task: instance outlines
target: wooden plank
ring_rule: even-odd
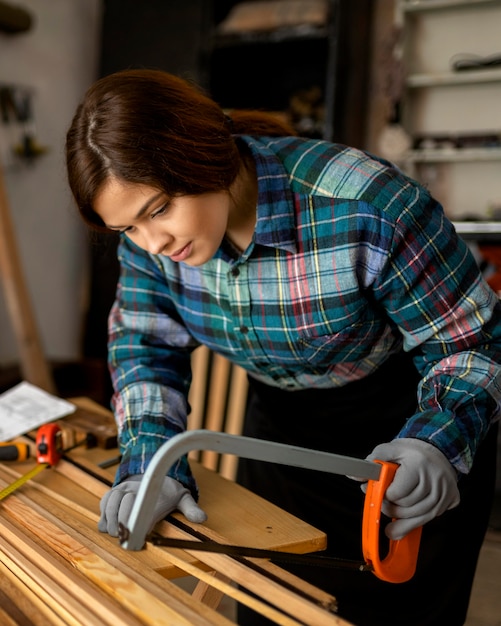
[[[117,448],[117,429],[113,414],[108,414],[104,415],[93,410],[87,409],[77,406],[75,412],[63,418],[60,422],[62,427],[70,428],[81,435],[91,435],[95,441],[95,445],[105,449]]]
[[[213,538],[224,537],[227,542],[242,545],[253,545],[260,548],[280,549],[300,553],[305,553],[326,549],[326,535],[321,531],[270,503],[198,462],[192,461],[190,464],[200,492],[200,504],[208,515],[208,522],[203,525],[203,530],[210,536],[213,529],[217,532]],[[109,488],[62,461],[55,468],[56,472],[71,476],[74,482],[84,487],[100,498]],[[92,458],[94,465],[107,456],[101,449],[89,450],[77,449],[68,456]],[[91,400],[74,398],[71,402],[89,409],[101,410],[109,415],[109,411],[101,407]],[[102,470],[103,477],[113,480],[114,469]],[[42,480],[40,474],[36,481]],[[240,378],[240,385],[245,383]],[[191,525],[196,529],[199,525]]]
[[[317,602],[316,590],[309,600],[284,587],[280,583],[245,565],[246,558],[243,563],[225,555],[187,551],[196,556],[199,560],[215,570],[222,573],[233,581],[242,586],[285,613],[296,618],[302,623],[314,626],[351,626],[350,623],[330,612],[336,608],[335,599],[324,592],[320,593],[321,601]],[[204,574],[196,574],[205,582],[225,591],[228,595],[258,611],[279,623],[287,622],[282,616],[273,614],[265,608],[259,600],[255,605],[252,596],[245,595],[241,596],[232,588],[228,589],[224,581],[211,578]],[[162,534],[169,537],[190,538],[189,534],[165,522],[161,522]],[[295,587],[303,593],[307,593],[317,589],[298,578],[287,572],[287,578],[289,582],[294,581]],[[186,569],[187,573],[195,576],[196,570],[190,564]],[[274,566],[274,574],[280,577],[281,568]],[[173,550],[169,548],[166,552],[166,558],[171,559]],[[182,569],[182,564],[178,558],[174,557],[174,562]],[[248,561],[261,563],[263,560],[248,559]],[[331,600],[326,603],[327,596]]]
[[[192,461],[192,467],[201,491],[200,505],[208,512],[209,520],[202,526],[188,523],[182,516],[174,514],[193,528],[202,530],[211,539],[240,545],[251,545],[262,548],[280,549],[299,553],[325,549],[325,534],[241,487]],[[72,502],[73,509],[86,517],[96,528],[99,515],[99,501],[109,487],[63,459],[55,468],[43,472],[17,493],[29,493],[29,489],[35,489],[63,503]],[[0,476],[6,485],[33,466],[33,461],[12,465],[0,464]],[[146,562],[146,556],[151,557],[156,553],[150,550],[140,553],[146,567],[163,568],[162,575],[171,579],[180,575],[179,571],[168,563]],[[97,449],[86,451],[93,454]]]
[[[224,594],[222,589],[215,587],[214,580],[218,580],[230,584],[231,580],[226,575],[219,572],[210,572],[210,582],[207,582],[200,573],[198,569],[197,576],[199,581],[192,594],[193,598],[217,610]],[[186,560],[184,560],[183,568],[178,568],[185,572],[186,572]],[[169,555],[169,561],[171,555]]]
[[[180,517],[187,525],[195,529],[201,528],[208,536],[216,540],[222,536],[228,542],[238,545],[253,545],[254,547],[284,550],[299,553],[306,553],[326,549],[326,536],[323,532],[231,481],[193,461],[191,467],[200,489],[200,506],[207,512],[208,521],[201,527]],[[38,475],[31,483],[49,488],[49,493],[59,493],[70,499],[75,488],[74,499],[76,507],[83,505],[87,511],[92,509],[94,517],[99,514],[99,500],[110,487],[66,461],[61,460],[57,466]],[[0,476],[10,476],[12,481],[33,467],[33,460],[15,465],[0,464]],[[95,449],[86,451],[90,454],[99,452]],[[106,471],[108,478],[113,476],[113,472]],[[70,455],[81,453],[75,450]]]
[[[209,394],[207,402],[207,413],[204,428],[215,431],[224,431],[224,419],[228,388],[229,377],[231,364],[227,359],[218,354],[213,354],[209,388]],[[206,450],[201,453],[201,463],[206,467],[213,470],[217,470],[219,453],[210,450]]]
[[[17,577],[13,571],[0,560],[0,564],[1,586],[4,591],[28,618],[33,626],[66,626],[60,617],[54,614],[47,604],[41,600],[39,596],[30,588],[26,584],[26,582]]]
[[[102,546],[103,551],[115,554],[126,563],[131,564],[131,559],[141,571],[162,570],[162,576],[169,578],[176,578],[183,574],[176,567],[172,566],[154,550],[135,552],[124,551],[118,544],[117,540],[97,531],[97,525],[99,517],[99,489],[104,493],[108,489],[95,479],[68,463],[68,468],[72,468],[74,481],[70,477],[49,470],[43,473],[45,479],[43,483],[33,481],[25,485],[14,495],[22,500],[25,495],[30,501],[46,509],[50,501],[50,510],[55,511],[64,519],[64,513],[56,507],[58,503],[71,508],[71,523],[75,525],[83,519],[87,520],[87,528],[93,546],[98,545]],[[11,482],[10,478],[18,478],[18,473],[0,463],[0,486],[4,486]],[[81,485],[86,482],[90,492]]]
[[[224,537],[224,541],[237,545],[252,545],[259,548],[283,550],[299,553],[306,553],[324,550],[326,546],[326,534],[244,488],[195,462],[191,462],[192,470],[200,490],[200,505],[207,513],[209,521],[201,525],[191,523],[178,513],[174,513],[172,517],[178,517],[188,526],[196,530],[202,530],[208,537],[217,541]],[[101,497],[107,491],[107,487],[90,476],[79,478],[81,470],[61,461],[55,469],[69,476],[73,475],[76,482]],[[40,474],[36,479],[38,483],[41,479]]]
[[[125,610],[140,623],[151,626],[170,626],[174,624],[181,626],[207,626],[232,624],[229,620],[212,612],[212,617],[209,617],[209,608],[195,603],[188,594],[159,576],[158,580],[163,586],[170,585],[170,591],[167,602],[163,601],[161,587],[146,584],[147,579],[143,579],[141,584],[122,561],[114,560],[87,545],[75,529],[67,525],[60,519],[61,509],[58,508],[58,516],[52,515],[49,511],[23,501],[17,496],[11,496],[2,503],[10,517],[40,539],[48,547],[73,567],[65,570],[67,578],[73,568],[111,599],[116,600],[121,608]],[[108,623],[104,606],[99,606],[99,615],[103,623]],[[118,624],[117,615],[111,612],[109,624]],[[6,520],[0,520],[0,528],[5,531]],[[37,562],[43,560],[42,556],[37,552]],[[206,614],[201,615],[201,606]]]
[[[192,353],[191,362],[193,376],[189,394],[189,400],[191,411],[188,417],[189,429],[198,429],[203,427],[205,408],[205,404],[206,390],[209,372],[209,368],[210,350],[205,346],[200,346]],[[199,458],[197,456],[192,455],[192,458]]]
[[[140,626],[141,622],[134,620],[123,612],[119,605],[114,606],[115,610],[110,612],[110,599],[104,596],[79,573],[63,568],[57,559],[37,544],[28,533],[24,533],[3,516],[0,520],[2,543],[0,551],[0,560],[12,570],[25,585],[37,594],[46,606],[66,624],[70,626],[93,626],[97,623],[107,626]]]
[[[241,367],[233,365],[230,390],[228,402],[227,417],[224,431],[230,434],[240,435],[242,431],[248,392],[248,386],[247,373]],[[220,475],[231,480],[235,480],[237,471],[238,461],[238,457],[234,455],[224,454],[221,459],[219,470]]]
[[[0,570],[0,623],[4,626],[37,626],[40,622],[34,623],[22,608],[26,609],[28,604],[24,598],[20,597],[20,594],[16,594],[15,601],[12,597],[12,586]]]
[[[286,550],[291,552],[304,553],[322,550],[326,548],[326,534],[265,500],[241,486],[198,464],[192,463],[192,470],[200,489],[200,506],[208,513],[208,522],[203,525],[203,532],[215,540],[224,536],[226,541],[239,545],[253,545],[254,547]],[[181,518],[189,527],[200,528]]]
[[[3,285],[7,307],[15,333],[20,354],[21,370],[25,380],[51,393],[57,393],[52,374],[43,353],[42,346],[28,290],[26,285],[16,244],[16,239],[7,199],[7,193],[2,169],[0,165],[0,275]]]
[[[203,581],[207,588],[215,588],[220,592],[232,598],[238,602],[244,604],[265,617],[282,626],[301,626],[301,623],[285,615],[279,611],[267,605],[256,598],[245,593],[227,582],[232,579],[219,573],[213,574],[207,574],[175,554],[180,551],[169,549],[167,558],[177,565],[180,569],[184,569],[189,574]],[[219,594],[214,597],[218,598]]]

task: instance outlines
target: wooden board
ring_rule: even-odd
[[[3,287],[8,311],[17,341],[20,355],[22,373],[25,380],[51,393],[55,393],[55,386],[52,374],[44,355],[41,340],[32,306],[29,292],[26,284],[16,243],[16,239],[9,208],[6,188],[2,169],[0,165],[0,281]]]

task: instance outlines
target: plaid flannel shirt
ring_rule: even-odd
[[[121,271],[116,300],[110,314],[109,360],[115,391],[113,402],[124,456],[116,480],[144,472],[155,451],[169,438],[186,428],[191,351],[202,343],[246,369],[253,377],[289,390],[343,385],[369,375],[393,353],[410,349],[422,378],[417,392],[419,411],[406,422],[398,436],[422,438],[440,448],[459,472],[468,472],[479,443],[500,412],[501,309],[499,300],[482,278],[475,261],[438,204],[425,189],[386,162],[353,148],[304,138],[242,138],[255,158],[258,180],[257,223],[252,244],[240,255],[225,240],[213,259],[197,268],[140,250],[123,234],[119,247]],[[197,493],[185,457],[169,473]],[[314,428],[314,416],[310,416],[304,428]]]

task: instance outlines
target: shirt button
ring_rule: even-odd
[[[232,276],[234,277],[238,277],[240,273],[239,269],[237,268],[233,268],[231,271]]]
[[[247,326],[243,325],[240,328],[240,332],[244,333],[242,334],[247,334],[249,332],[249,328]]]

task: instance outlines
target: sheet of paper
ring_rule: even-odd
[[[46,423],[60,418],[70,414],[76,410],[76,406],[45,391],[29,383],[24,381],[0,395],[0,441],[7,441],[33,430]]]

